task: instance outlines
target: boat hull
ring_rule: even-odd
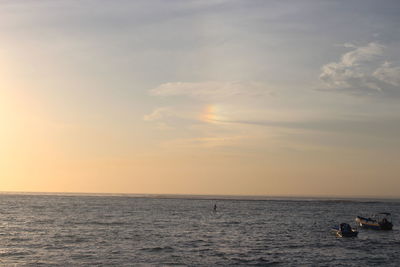
[[[377,221],[373,219],[357,216],[356,221],[359,226],[366,229],[381,230],[392,230],[393,225],[389,222],[384,223],[380,223]]]
[[[358,233],[358,231],[354,229],[349,227],[349,228],[345,230],[342,229],[342,227],[334,227],[331,229],[333,234],[334,234],[338,237],[357,237]]]
[[[358,231],[354,231],[348,232],[337,231],[336,236],[341,237],[357,237],[358,235]]]

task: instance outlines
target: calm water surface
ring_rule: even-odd
[[[171,265],[257,265],[296,266],[300,265],[337,266],[400,266],[400,202],[395,200],[387,201],[351,201],[286,199],[264,200],[236,200],[232,199],[216,200],[182,198],[178,199],[144,198],[121,196],[16,195],[0,194],[0,266],[50,266],[94,266]],[[393,219],[395,227],[393,231],[383,232],[361,229],[358,238],[337,238],[330,233],[331,226],[343,222],[353,222],[356,214],[367,215],[381,211],[389,211],[395,215]],[[218,212],[213,212],[214,202],[218,204]]]

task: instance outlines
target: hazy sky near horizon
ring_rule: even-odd
[[[400,196],[400,2],[359,0],[341,1],[274,1],[218,0],[212,1],[170,0],[117,1],[95,0],[40,0],[34,1],[0,0],[0,191],[43,191],[76,192],[289,195]]]

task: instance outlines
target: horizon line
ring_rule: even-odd
[[[183,193],[138,193],[116,192],[71,192],[49,191],[1,191],[0,189],[0,194],[6,194],[13,195],[11,194],[22,195],[61,195],[80,196],[84,195],[91,196],[124,196],[148,198],[181,198],[188,197],[202,199],[213,199],[217,198],[224,199],[233,199],[237,198],[244,199],[266,199],[270,198],[293,199],[305,199],[309,198],[314,199],[364,199],[369,200],[373,199],[380,200],[391,200],[400,199],[400,196],[392,196],[370,195],[356,195],[352,196],[346,195],[297,195],[293,194],[271,195],[264,195],[256,194],[252,195],[244,194],[203,194],[195,193],[197,194]]]

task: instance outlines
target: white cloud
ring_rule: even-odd
[[[171,82],[162,84],[150,91],[151,94],[157,96],[176,96],[180,95],[189,97],[209,100],[211,99],[215,100],[236,97],[253,97],[270,94],[270,91],[265,88],[265,86],[255,82],[228,82],[208,81],[206,82],[200,82],[196,83],[186,82]]]
[[[320,75],[320,79],[323,83],[325,89],[338,90],[351,93],[359,93],[389,95],[400,95],[399,78],[400,68],[392,65],[392,63],[383,60],[385,57],[385,46],[372,42],[367,45],[358,47],[351,45],[344,45],[348,48],[354,49],[342,55],[340,61],[328,63],[322,67],[322,72]]]
[[[385,61],[379,68],[374,71],[373,76],[382,81],[391,85],[399,87],[400,85],[400,67],[398,66],[392,66],[392,63]]]
[[[384,50],[385,47],[383,45],[376,43],[372,42],[365,46],[361,47],[357,47],[353,46],[354,50],[346,53],[342,56],[341,61],[341,63],[345,65],[346,66],[356,66],[361,64],[364,62],[369,62],[374,60],[379,56],[383,54]]]

